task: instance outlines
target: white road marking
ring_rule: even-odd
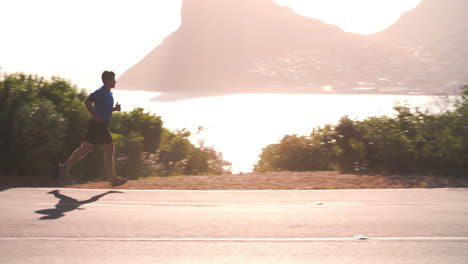
[[[52,190],[67,191],[93,191],[97,192],[102,191],[113,191],[136,192],[209,192],[207,193],[216,192],[326,192],[334,190],[320,189],[297,189],[275,190],[269,190],[265,189],[259,190],[195,190],[183,189],[179,190],[171,189],[127,189],[105,188],[88,189],[84,188],[61,188],[39,187],[35,188],[31,187],[19,187],[15,190],[35,190],[48,191]],[[389,190],[387,189],[355,189],[358,190]],[[341,190],[355,190],[353,189],[338,189]],[[403,188],[397,190],[404,190]],[[417,189],[416,187],[411,189]]]
[[[414,191],[427,191],[427,188],[406,188],[390,189],[386,188],[376,189],[337,189],[333,190],[325,189],[306,189],[274,190],[181,190],[159,189],[118,189],[110,188],[96,189],[74,188],[61,188],[39,187],[36,188],[28,187],[13,188],[19,190],[41,190],[48,191],[52,190],[69,191],[95,191],[95,192],[112,190],[113,191],[136,192],[206,192],[210,193],[215,192],[311,192],[318,193],[322,192],[326,193],[328,192],[345,191],[349,191],[353,192],[358,191],[369,191],[373,192],[390,191],[394,192],[407,191],[409,190]],[[434,190],[468,190],[468,188],[438,188]]]
[[[165,241],[170,242],[311,242],[334,241],[457,241],[468,242],[468,237],[381,237],[369,238],[365,240],[358,240],[354,238],[280,238],[116,238],[94,237],[96,238],[88,237],[87,238],[81,237],[74,238],[66,237],[0,237],[0,241],[17,241],[21,240],[34,241],[152,241],[161,242]]]
[[[318,204],[310,204],[288,205],[242,205],[244,204],[236,205],[224,205],[202,204],[118,204],[90,203],[79,205],[82,206],[109,206],[132,207],[140,207],[163,206],[186,207],[245,207],[268,208],[290,208],[311,207],[315,207],[338,206],[359,206],[366,205],[363,203],[335,203],[316,205]],[[53,206],[57,203],[35,203],[38,205],[42,205]],[[69,205],[74,205],[73,203]]]
[[[401,237],[382,237],[380,238],[368,238],[368,240],[378,240],[393,241],[404,240],[423,241],[448,241],[452,240],[461,241],[468,241],[468,237],[405,237],[399,238]]]
[[[153,205],[132,204],[109,204],[91,203],[86,203],[88,204],[83,204],[78,206],[115,206],[132,207],[149,207]],[[57,204],[55,203],[35,203],[38,205],[46,205],[53,206]],[[71,203],[70,203],[70,205],[76,205]],[[68,205],[66,204],[65,204],[63,205]]]
[[[286,207],[284,208],[291,207],[316,207],[335,206],[359,206],[366,205],[363,203],[325,203],[321,204],[311,204],[293,205],[272,205],[256,206],[259,207],[275,208],[282,207]]]

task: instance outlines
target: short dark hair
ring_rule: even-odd
[[[104,84],[105,79],[106,80],[110,80],[109,79],[115,78],[115,73],[111,71],[104,71],[102,74],[101,78]]]

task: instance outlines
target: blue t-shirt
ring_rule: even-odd
[[[91,93],[88,97],[88,99],[95,103],[93,107],[94,111],[98,116],[102,117],[105,122],[106,122],[109,127],[110,123],[110,120],[112,115],[114,103],[113,95],[111,91],[102,86],[102,87]]]

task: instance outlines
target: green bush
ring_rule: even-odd
[[[342,172],[355,173],[410,174],[423,174],[462,177],[468,177],[468,120],[468,85],[464,90],[454,109],[438,114],[431,114],[399,105],[394,108],[397,113],[395,117],[382,116],[378,117],[371,117],[361,121],[352,120],[345,116],[335,126],[328,124],[322,129],[317,129],[308,137],[294,135],[285,137],[277,144],[271,144],[264,148],[254,171],[299,170],[321,170],[325,168],[336,168]]]
[[[87,95],[84,91],[78,92],[76,87],[58,77],[54,77],[49,81],[40,77],[18,73],[16,74],[3,74],[0,78],[0,173],[20,174],[55,177],[58,161],[65,161],[84,139],[90,116],[82,103]],[[211,174],[229,171],[219,169],[227,165],[220,154],[209,148],[195,147],[188,139],[190,133],[184,130],[172,132],[164,128],[160,117],[149,113],[144,113],[143,109],[137,108],[129,112],[114,113],[111,124],[116,150],[116,165],[119,175],[135,178],[156,174],[166,175],[185,174]],[[96,147],[91,153],[73,167],[68,183],[76,183],[106,179],[103,164],[103,153]]]
[[[320,144],[323,142],[316,141],[314,135],[309,137],[293,135],[291,136],[287,135],[277,144],[270,145],[263,149],[259,161],[254,167],[254,171],[279,171],[283,170],[288,171],[302,171],[325,170],[331,169],[331,164],[327,155],[328,149]]]
[[[55,172],[60,151],[67,127],[67,122],[62,115],[56,112],[51,102],[47,101],[42,102],[22,105],[18,108],[14,117],[11,129],[11,147],[12,151],[9,153],[15,165],[17,173],[21,175],[29,175],[38,174],[43,175]]]

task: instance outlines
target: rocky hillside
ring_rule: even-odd
[[[462,16],[468,12],[467,0],[423,0],[419,6],[403,15],[399,21],[385,31],[369,36],[351,34],[317,20],[298,15],[288,8],[279,5],[270,0],[183,0],[181,27],[168,37],[142,60],[122,75],[119,80],[119,89],[157,91],[166,93],[159,100],[174,100],[173,93],[179,94],[176,98],[218,95],[236,93],[361,93],[446,93],[448,88],[468,82],[468,69],[465,64],[468,59],[468,30]]]

